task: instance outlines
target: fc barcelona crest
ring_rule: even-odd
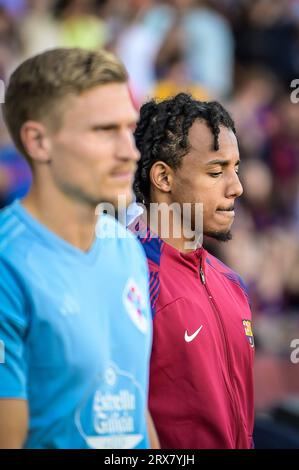
[[[252,329],[251,320],[243,320],[242,322],[244,327],[245,333],[246,336],[248,340],[251,347],[254,348],[254,339]]]

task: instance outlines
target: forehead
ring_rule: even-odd
[[[218,138],[219,144],[219,148],[216,152],[213,148],[214,142],[214,137],[211,130],[206,123],[198,120],[196,120],[191,127],[189,131],[188,137],[191,148],[189,154],[195,158],[200,163],[205,163],[218,157],[227,160],[238,160],[239,156],[238,143],[235,135],[232,130],[220,125],[220,132]]]
[[[71,121],[73,122],[77,119],[95,124],[116,123],[120,124],[137,120],[137,113],[133,105],[127,84],[123,83],[112,83],[114,84],[101,85],[86,91],[77,96],[72,96],[67,98],[65,104],[64,119],[64,123]]]

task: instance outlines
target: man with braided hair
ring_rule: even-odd
[[[130,226],[140,238],[147,255],[150,272],[150,288],[152,312],[154,320],[154,337],[151,359],[149,405],[159,436],[162,448],[251,448],[253,425],[253,383],[252,372],[254,353],[254,345],[251,327],[251,313],[245,288],[239,276],[209,253],[199,244],[190,248],[190,234],[177,234],[178,224],[182,230],[188,221],[195,235],[193,243],[198,235],[197,218],[199,207],[203,210],[202,233],[222,242],[232,238],[230,230],[234,219],[234,202],[243,192],[238,174],[239,154],[234,123],[228,112],[217,102],[199,102],[182,93],[162,102],[151,101],[142,106],[140,119],[135,132],[136,143],[141,155],[134,183],[137,200],[145,205],[145,213]],[[158,213],[151,209],[162,204],[176,208],[168,213],[168,233],[163,232],[161,216],[154,223],[152,215]],[[190,212],[184,210],[187,202],[191,208]],[[173,215],[180,209],[179,218]]]

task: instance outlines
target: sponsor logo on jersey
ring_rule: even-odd
[[[132,449],[137,447],[145,437],[144,432],[145,428],[144,417],[144,407],[146,400],[141,386],[129,372],[119,369],[116,364],[110,363],[104,372],[98,375],[95,382],[87,392],[76,411],[75,418],[76,427],[84,440],[87,446],[92,449]]]

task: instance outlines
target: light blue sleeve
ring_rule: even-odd
[[[4,261],[0,259],[0,342],[1,346],[0,369],[0,398],[27,398],[27,386],[26,382],[27,370],[27,366],[25,358],[25,337],[28,323],[25,311],[25,304],[24,295],[15,275],[11,271],[10,267],[7,266]]]

